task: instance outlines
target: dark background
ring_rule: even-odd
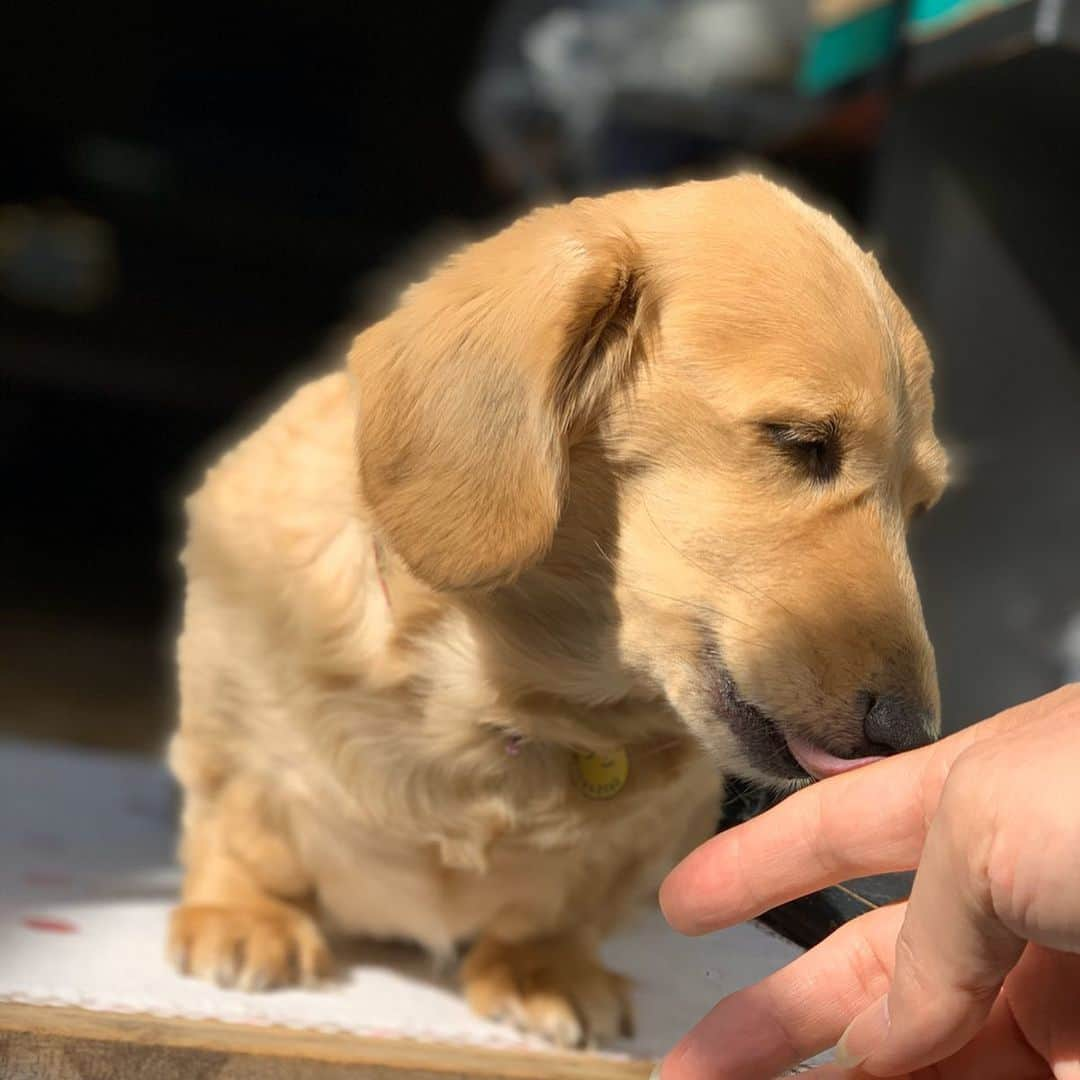
[[[115,249],[115,288],[109,301],[87,314],[59,314],[39,306],[0,300],[0,478],[4,491],[0,554],[0,724],[19,731],[102,744],[154,746],[170,717],[168,636],[177,608],[180,499],[196,480],[193,465],[204,445],[321,348],[329,331],[352,310],[356,283],[417,233],[441,218],[480,219],[502,205],[460,123],[460,102],[486,13],[482,3],[388,7],[355,3],[225,4],[218,11],[128,2],[101,11],[86,5],[21,5],[16,28],[0,44],[2,84],[0,204],[36,204],[58,200],[109,223]]]
[[[104,746],[153,749],[172,721],[171,637],[177,612],[180,505],[210,444],[321,353],[372,292],[370,275],[446,220],[483,229],[537,199],[687,174],[716,175],[745,160],[764,164],[839,211],[876,250],[929,336],[938,361],[942,427],[960,451],[961,483],[912,539],[929,623],[938,648],[948,726],[955,727],[1056,685],[1080,668],[1080,645],[1066,642],[1080,611],[1080,278],[1076,250],[1080,181],[1080,58],[1067,47],[988,49],[928,79],[893,69],[813,104],[791,100],[791,123],[765,137],[662,109],[620,117],[587,174],[562,161],[530,184],[465,130],[463,102],[484,49],[492,4],[373,5],[317,1],[196,8],[129,3],[110,5],[20,5],[0,43],[0,213],[35,214],[84,255],[62,255],[44,241],[0,280],[0,703],[0,730]],[[540,123],[534,146],[559,140]]]

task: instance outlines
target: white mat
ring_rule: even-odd
[[[164,961],[165,920],[177,893],[171,785],[160,766],[138,759],[0,741],[0,1000],[122,1011],[489,1046],[542,1048],[543,1043],[473,1016],[446,980],[437,979],[420,953],[388,947],[360,948],[341,985],[318,991],[284,990],[261,995],[229,991],[176,975]],[[795,957],[800,950],[754,925],[741,926],[703,939],[685,939],[668,930],[658,912],[652,912],[605,947],[608,964],[634,978],[638,1034],[612,1048],[620,1055],[659,1057],[718,998],[769,973]]]

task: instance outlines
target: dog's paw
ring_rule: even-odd
[[[512,945],[483,939],[472,948],[462,965],[461,978],[466,998],[473,1010],[486,1018],[511,1022],[521,1030],[536,1033],[563,1047],[592,1046],[612,1041],[617,1035],[631,1035],[633,1026],[628,979],[602,968],[589,951],[574,940],[550,940]]]
[[[322,934],[311,919],[297,911],[203,905],[183,905],[173,911],[170,922],[168,948],[170,959],[181,973],[194,975],[224,986],[250,991],[265,990],[294,984],[315,985],[332,971],[330,953]]]

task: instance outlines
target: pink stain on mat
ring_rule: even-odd
[[[28,929],[41,932],[69,934],[78,932],[79,928],[75,923],[65,919],[46,917],[30,916],[23,919],[23,926]]]

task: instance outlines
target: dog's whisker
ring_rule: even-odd
[[[703,601],[696,601],[645,588],[646,587],[626,582],[625,586],[635,591],[700,610],[712,616],[739,624],[755,632],[760,629],[753,624],[738,618],[713,605]],[[597,551],[610,565],[615,566],[613,558],[608,554],[596,543]],[[734,639],[746,644],[761,644],[753,639]]]
[[[701,564],[676,545],[660,528],[643,497],[642,504],[646,514],[657,533],[672,549],[678,556],[702,573],[726,587],[734,589],[748,595],[771,603],[787,614],[806,631],[810,629],[805,619],[760,587],[742,584],[718,574],[715,570]],[[819,651],[813,634],[807,634],[808,640],[815,652]]]
[[[758,629],[751,624],[741,621],[708,604],[700,603],[637,586],[628,584],[627,587],[635,591],[703,611],[716,616],[742,625],[751,630]],[[744,637],[728,634],[726,636],[729,641],[740,644],[764,647],[765,643],[757,638]]]
[[[683,559],[707,576],[726,586],[767,601],[774,604],[797,621],[800,617],[780,601],[759,587],[739,583],[724,577],[711,568],[703,565],[689,555],[669,538],[659,526],[643,495],[642,504],[647,517],[660,537]]]

